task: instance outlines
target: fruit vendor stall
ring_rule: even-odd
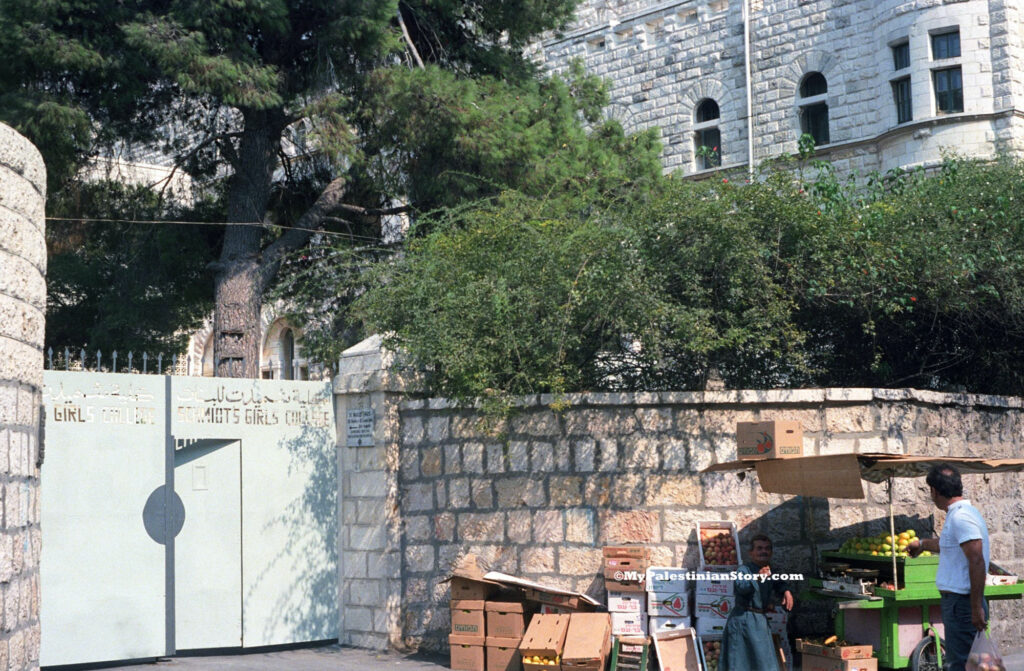
[[[922,477],[937,463],[952,463],[963,473],[1024,472],[1024,459],[995,460],[951,457],[944,458],[878,454],[843,454],[754,461],[735,461],[709,467],[703,472],[756,470],[762,491],[770,493],[829,498],[864,498],[863,481],[889,484],[889,532],[870,537],[847,537],[837,549],[821,552],[817,564],[817,575],[809,579],[806,597],[836,601],[835,635],[829,646],[808,642],[801,650],[843,659],[847,650],[871,646],[878,666],[891,669],[940,670],[942,628],[939,593],[934,583],[939,559],[927,552],[912,558],[906,548],[916,536],[914,529],[896,531],[892,497],[894,477]],[[1018,599],[1024,594],[1024,585],[992,563],[984,593],[989,600]]]

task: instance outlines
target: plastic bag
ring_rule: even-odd
[[[987,632],[979,631],[976,635],[965,666],[966,671],[1006,671],[1002,658],[995,644],[988,636]]]

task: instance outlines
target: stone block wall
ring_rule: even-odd
[[[696,521],[732,520],[745,543],[755,532],[766,532],[776,540],[776,568],[810,574],[816,549],[834,547],[847,537],[888,531],[887,487],[865,483],[865,500],[827,500],[764,494],[752,474],[698,474],[707,466],[736,458],[735,422],[793,418],[804,426],[804,454],[859,452],[996,457],[1018,456],[1024,421],[1021,399],[897,390],[822,389],[814,390],[570,395],[565,410],[551,410],[551,397],[527,397],[511,420],[489,427],[476,413],[437,399],[401,402],[398,480],[400,513],[401,591],[400,639],[405,646],[443,650],[450,625],[446,579],[457,559],[470,552],[480,556],[493,569],[604,597],[600,571],[602,545],[629,542],[651,544],[657,564],[697,567]],[[994,559],[1018,573],[1024,570],[1024,547],[1019,540],[1024,512],[1024,475],[965,476],[966,495],[977,503],[989,522]],[[933,535],[941,528],[942,515],[930,502],[922,479],[897,479],[894,490],[898,526]],[[994,603],[994,630],[1001,644],[1014,646],[1024,632],[1024,608],[1017,601]],[[793,620],[798,632],[811,633],[829,625],[827,612],[804,604]]]
[[[755,164],[784,152],[795,153],[800,130],[798,89],[803,75],[819,70],[828,82],[830,142],[818,155],[833,161],[840,170],[864,172],[938,163],[949,149],[968,156],[990,157],[997,151],[1020,152],[1020,126],[1011,122],[1024,91],[1021,0],[746,0],[749,5],[750,60]],[[746,165],[748,129],[743,10],[745,0],[682,0],[671,2],[632,0],[585,0],[568,30],[537,45],[535,56],[554,72],[563,72],[573,58],[582,59],[588,70],[608,80],[610,87],[609,115],[620,120],[629,131],[659,126],[665,146],[664,168],[697,174],[693,127],[696,107],[704,97],[719,103],[722,162],[725,167]],[[931,70],[954,65],[963,68],[964,113],[937,114]],[[931,55],[930,34],[954,28],[960,30],[962,58],[937,63]],[[890,81],[906,76],[911,78],[913,121],[898,124]],[[896,73],[890,46],[903,40],[910,46],[911,67]]]
[[[39,559],[41,547],[39,520],[39,485],[40,431],[46,255],[44,232],[45,168],[37,149],[9,127],[0,124],[0,669],[22,670],[39,668]]]

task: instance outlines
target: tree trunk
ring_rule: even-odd
[[[265,285],[260,271],[263,230],[260,226],[245,226],[236,224],[262,222],[266,214],[284,119],[280,110],[259,111],[245,110],[243,116],[245,125],[240,140],[228,197],[228,223],[215,282],[214,343],[213,351],[216,375],[220,377],[259,378],[260,328],[260,313]]]

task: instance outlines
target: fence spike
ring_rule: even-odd
[[[49,370],[53,371],[53,350],[52,346],[48,348],[48,352]]]
[[[67,347],[65,347],[64,352],[65,367],[66,371],[70,371],[70,349]]]
[[[128,371],[132,373],[133,367],[133,352],[129,350],[128,357]]]
[[[102,372],[101,358],[102,354],[101,350],[99,348],[97,351],[97,372]]]
[[[113,350],[112,356],[113,360],[113,365],[112,372],[116,373],[117,371],[117,350]]]
[[[143,372],[144,374],[148,373],[148,352],[144,352],[143,355]]]
[[[162,352],[158,354],[157,372],[158,376],[163,374],[162,363],[162,359],[163,355]]]

